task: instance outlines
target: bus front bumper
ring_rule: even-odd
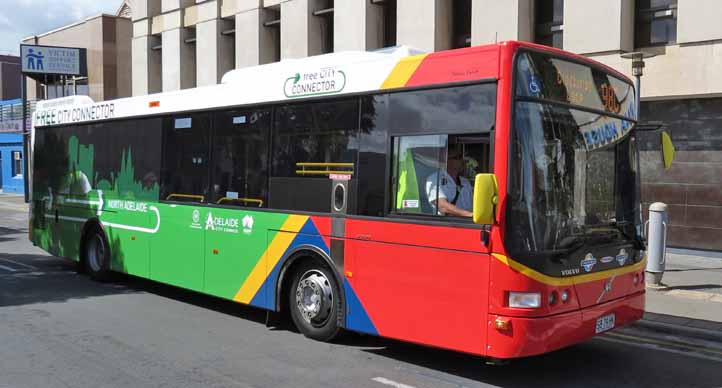
[[[575,311],[546,317],[536,318],[511,317],[492,314],[488,315],[488,327],[487,356],[501,359],[531,356],[549,352],[582,342],[601,333],[597,333],[597,323],[600,318],[607,317],[614,314],[614,326],[608,330],[628,325],[642,318],[645,305],[645,295],[642,291],[615,300]],[[498,329],[494,326],[497,320],[508,322],[507,329]]]

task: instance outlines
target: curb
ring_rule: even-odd
[[[686,337],[694,338],[702,340],[720,343],[722,346],[722,329],[719,330],[713,330],[694,327],[690,326],[658,322],[646,319],[641,319],[630,326],[635,327],[640,329],[659,332]],[[719,325],[722,328],[722,324]]]

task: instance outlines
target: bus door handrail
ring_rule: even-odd
[[[296,167],[302,169],[296,170],[296,174],[301,175],[326,175],[333,174],[354,175],[354,163],[332,162],[297,162]]]
[[[174,198],[189,199],[194,199],[200,201],[198,202],[203,202],[205,198],[203,195],[182,194],[176,193],[172,193],[166,197],[166,201],[170,201]]]
[[[224,202],[238,201],[248,203],[253,203],[257,204],[259,208],[263,207],[263,203],[264,203],[262,199],[252,198],[237,198],[227,197],[223,197],[216,201],[216,204],[221,204]]]

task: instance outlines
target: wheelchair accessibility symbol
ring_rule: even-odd
[[[531,79],[528,87],[530,92],[536,95],[537,95],[541,92],[540,87],[540,86],[536,77],[531,77]]]

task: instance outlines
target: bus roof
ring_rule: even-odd
[[[602,66],[586,58],[547,47],[521,42],[509,41],[489,45],[437,52],[427,54],[405,46],[401,46],[370,52],[351,51],[334,53],[299,59],[291,59],[264,65],[232,70],[223,76],[220,84],[94,103],[88,96],[74,96],[38,102],[33,118],[33,127],[143,116],[284,101],[324,96],[340,96],[364,92],[498,78],[500,69],[500,52],[503,48],[515,50],[519,47],[531,47],[573,57],[591,65]],[[604,67],[606,71],[627,79],[612,69]]]

